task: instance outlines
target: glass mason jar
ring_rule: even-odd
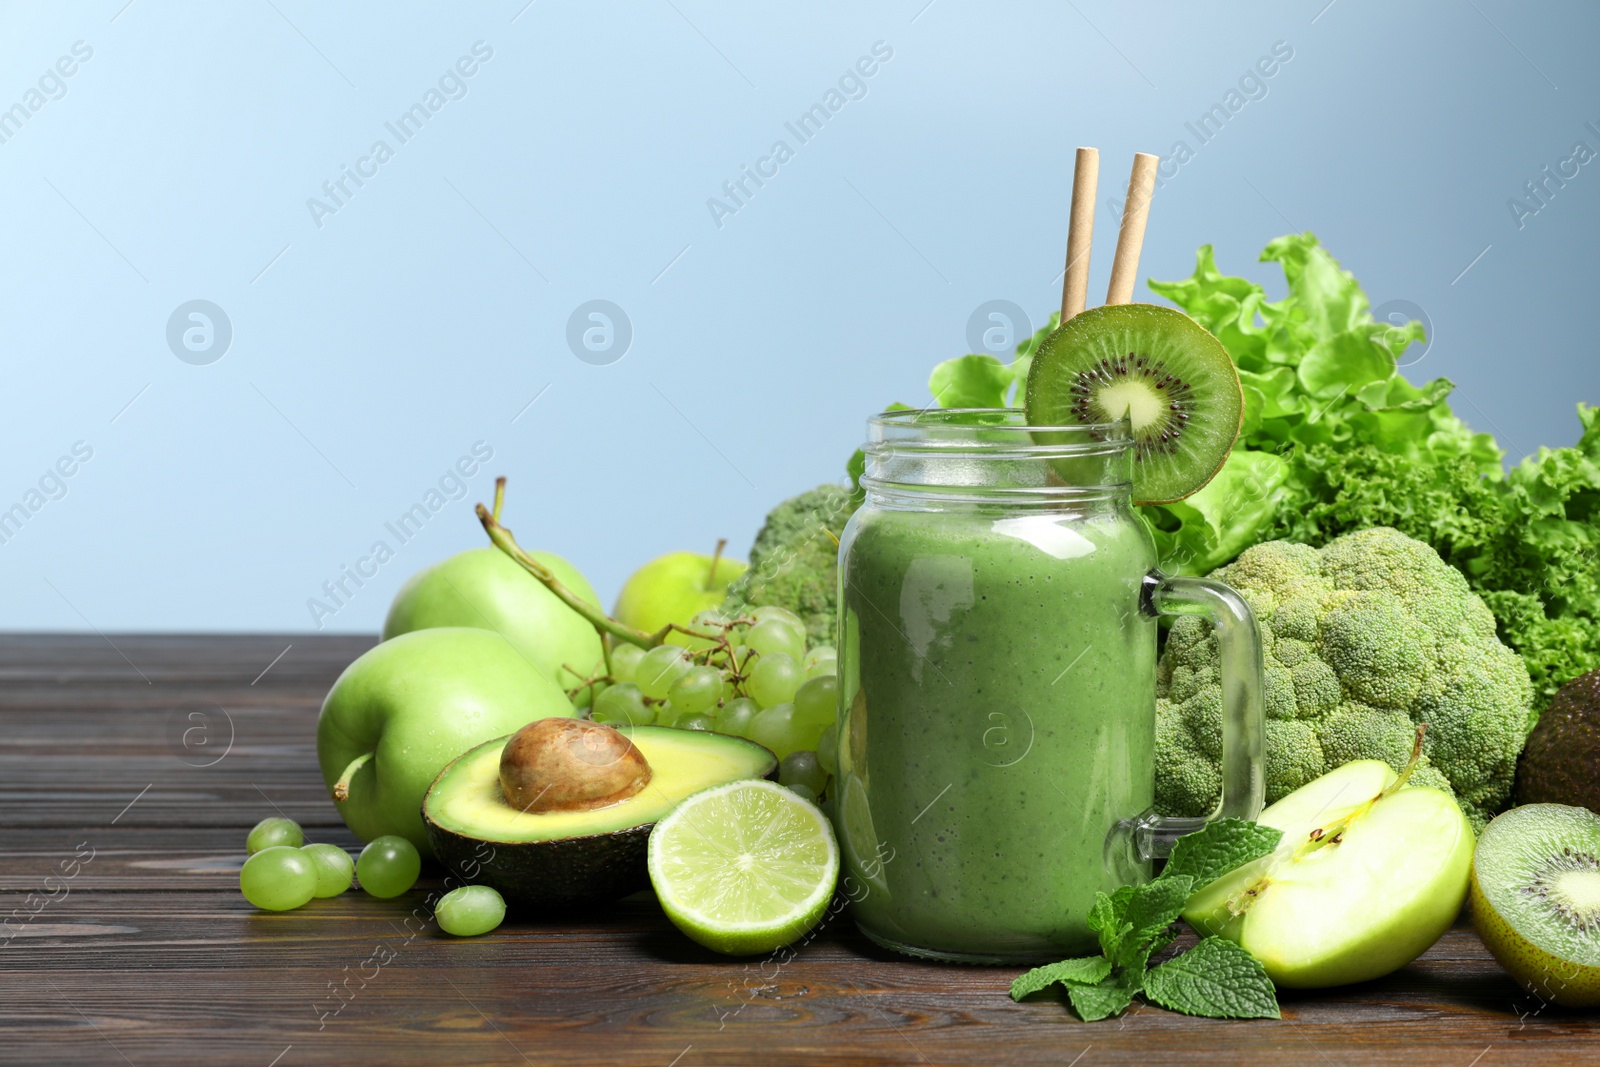
[[[1242,598],[1218,581],[1161,575],[1152,538],[1131,505],[1132,438],[1127,423],[1030,428],[1015,409],[895,411],[870,420],[864,502],[844,531],[840,552],[839,721],[834,813],[855,920],[868,937],[898,952],[968,962],[1024,962],[1082,954],[1096,948],[1087,920],[1095,895],[1150,876],[1150,863],[1179,836],[1223,815],[1254,819],[1263,804],[1261,653],[1256,623]],[[1153,813],[1158,614],[1202,614],[1211,619],[1221,644],[1223,795],[1217,811],[1205,819],[1171,819]]]

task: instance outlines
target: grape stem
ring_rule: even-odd
[[[349,763],[332,788],[331,793],[333,800],[337,803],[342,803],[349,798],[349,786],[356,773],[374,757],[375,751],[367,751]]]
[[[588,621],[603,637],[607,635],[647,650],[663,644],[672,633],[676,632],[707,640],[715,640],[716,635],[700,632],[671,622],[653,633],[634,628],[613,619],[569,590],[550,569],[519,546],[510,530],[499,522],[498,515],[503,504],[506,478],[502,476],[496,479],[495,507],[493,512],[480,502],[474,509],[492,543],[548,589],[567,606]]]
[[[605,669],[598,673],[585,678],[580,671],[567,664],[563,664],[563,668],[582,680],[575,686],[566,690],[569,700],[574,699],[585,689],[595,686],[599,682],[610,680],[610,670],[609,665],[605,665]]]

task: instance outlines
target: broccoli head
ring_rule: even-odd
[[[785,501],[771,511],[755,539],[749,557],[750,568],[730,589],[723,609],[730,611],[768,605],[786,608],[805,620],[810,644],[831,644],[835,639],[838,539],[859,502],[846,487],[825,484]]]
[[[1259,544],[1213,574],[1243,594],[1257,616],[1265,648],[1266,799],[1270,803],[1348,760],[1376,758],[1402,770],[1411,752],[1417,723],[1427,723],[1423,763],[1413,781],[1450,790],[1478,830],[1508,799],[1534,696],[1526,665],[1496,638],[1495,618],[1461,575],[1426,544],[1381,526],[1338,537],[1319,550],[1281,540]],[[1209,813],[1220,797],[1220,684],[1217,641],[1200,619],[1185,616],[1173,625],[1158,671],[1157,808],[1174,815]]]

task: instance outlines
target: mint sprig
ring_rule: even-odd
[[[1244,820],[1222,819],[1178,840],[1162,874],[1151,882],[1120,887],[1114,894],[1098,894],[1087,923],[1098,935],[1102,955],[1076,958],[1032,969],[1014,981],[1010,995],[1017,1000],[1054,985],[1062,985],[1073,1008],[1084,1021],[1091,1022],[1121,1014],[1137,995],[1175,1012],[1217,1018],[1280,1018],[1274,987],[1261,964],[1239,945],[1219,937],[1206,937],[1193,948],[1147,971],[1149,959],[1176,939],[1172,928],[1193,892],[1229,872],[1272,853],[1281,840],[1281,831]]]

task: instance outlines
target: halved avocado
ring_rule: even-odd
[[[524,907],[544,907],[615,900],[649,885],[645,851],[651,827],[691,793],[738,779],[776,777],[777,759],[768,749],[739,737],[662,727],[620,727],[646,759],[652,774],[642,790],[616,803],[585,811],[523,812],[506,801],[500,778],[501,755],[510,735],[474,747],[443,768],[425,796],[421,817],[438,861],[466,883],[492,886],[510,903]]]

